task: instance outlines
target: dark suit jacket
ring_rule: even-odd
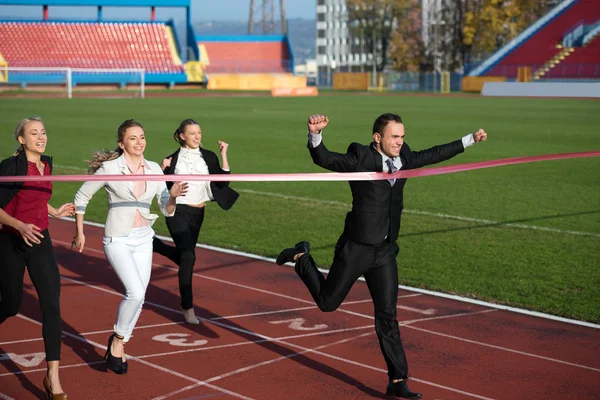
[[[0,164],[0,176],[27,176],[28,165],[25,153],[22,151],[17,156],[13,156],[3,160]],[[23,182],[7,182],[3,183],[0,183],[0,208],[4,208],[12,199],[16,195],[23,185]],[[52,158],[48,156],[42,155],[41,160],[49,164],[50,169],[52,172]]]
[[[397,240],[400,228],[400,222],[403,205],[403,189],[406,182],[406,178],[397,180],[393,186],[387,180],[369,181],[349,181],[353,198],[352,209],[346,216],[344,234],[347,238],[355,242],[365,244],[378,244],[386,240],[392,242]],[[346,154],[330,152],[321,141],[319,146],[312,148],[308,146],[314,163],[329,170],[337,172],[382,172],[382,155],[372,146],[367,146],[356,143],[350,144]],[[400,157],[402,164],[402,170],[413,169],[447,160],[464,151],[461,139],[447,144],[437,146],[421,151],[413,152],[405,142],[401,148]]]
[[[227,210],[231,208],[239,196],[239,195],[236,191],[229,187],[229,182],[219,182],[211,181],[210,186],[214,199],[222,209]],[[200,151],[208,167],[209,174],[229,174],[229,171],[224,171],[221,167],[217,155],[213,152],[200,147]],[[178,150],[166,158],[171,158],[171,165],[163,171],[166,174],[174,174],[175,168],[177,164],[180,148]],[[168,189],[170,189],[174,182],[167,182]]]

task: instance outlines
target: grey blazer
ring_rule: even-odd
[[[137,210],[152,225],[159,215],[150,213],[150,206],[155,195],[163,215],[168,216],[174,215],[168,213],[165,208],[170,196],[169,192],[164,181],[146,181],[146,190],[139,199],[134,196],[134,181],[88,181],[83,184],[75,195],[74,202],[78,214],[84,214],[91,197],[103,186],[107,192],[108,208],[104,237],[120,237],[127,236],[131,230]],[[96,171],[94,175],[131,175],[130,171],[122,154],[119,158],[102,163],[101,167]],[[164,174],[157,163],[145,160],[150,168],[144,170],[146,174]]]

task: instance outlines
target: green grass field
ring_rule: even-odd
[[[218,139],[230,143],[229,156],[233,173],[268,173],[325,172],[313,164],[306,148],[306,117],[314,112],[329,115],[331,123],[324,133],[324,142],[331,150],[344,152],[351,141],[370,143],[373,120],[383,112],[398,112],[405,121],[407,143],[416,150],[457,139],[481,127],[488,131],[488,142],[475,146],[444,164],[461,163],[520,156],[600,150],[600,102],[590,100],[512,99],[469,97],[417,97],[385,95],[330,95],[314,98],[291,98],[275,99],[266,97],[105,99],[0,99],[0,158],[10,156],[16,146],[12,133],[19,119],[35,114],[43,117],[49,136],[48,154],[54,156],[55,174],[81,173],[92,149],[116,147],[116,129],[124,119],[135,118],[145,126],[148,144],[145,157],[158,162],[177,148],[171,136],[181,119],[194,118],[202,124],[204,146],[216,152]],[[404,284],[600,323],[600,158],[589,158],[524,164],[409,180],[405,189],[405,207],[400,240],[399,279]],[[199,241],[203,243],[274,257],[283,249],[302,239],[312,242],[314,258],[324,267],[328,267],[351,200],[347,183],[269,182],[265,183],[231,183],[242,195],[234,208],[226,212],[210,203]],[[103,222],[106,214],[105,195],[98,191],[85,219]],[[71,201],[79,184],[55,183],[53,205]],[[163,218],[154,226],[157,232],[168,235]]]

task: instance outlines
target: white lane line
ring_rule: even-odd
[[[215,321],[199,317],[199,320],[219,326],[223,328],[253,336],[258,337],[267,341],[284,345],[317,354],[340,361],[360,366],[366,366],[366,364],[362,364],[351,360],[316,351],[291,343],[254,332]],[[478,395],[470,394],[445,385],[432,384],[438,386],[447,390],[464,394],[477,398],[487,400],[493,400]],[[120,296],[123,296],[116,292],[111,291],[70,278],[70,281],[81,284],[90,288],[107,292]],[[147,302],[144,304],[154,305],[166,310],[169,310],[175,313],[179,313],[181,311],[153,303]],[[197,381],[197,385],[204,386],[213,388],[210,384],[205,381]],[[164,368],[165,372],[171,371],[173,375],[185,377],[186,376],[171,370]],[[144,361],[134,356],[129,355],[129,358],[144,363]],[[357,313],[352,313],[362,317],[372,319],[372,317]],[[162,370],[160,366],[149,363],[147,364],[157,369]],[[75,335],[69,334],[71,336],[83,341],[88,342],[86,339],[82,339]],[[375,367],[367,366],[373,370],[384,371]],[[421,383],[428,384],[430,381],[420,380]],[[360,327],[356,329],[364,329],[367,327]],[[450,317],[455,317],[460,315],[451,315]],[[433,319],[438,319],[443,318],[440,316]],[[189,380],[193,380],[193,378],[187,377]],[[220,388],[214,390],[225,390]],[[93,249],[88,249],[90,250],[101,251]],[[373,334],[369,333],[364,335]]]
[[[522,314],[539,318],[592,328],[596,329],[600,329],[600,325],[584,321],[571,319],[535,311],[528,310],[504,305],[487,302],[475,299],[469,298],[413,287],[402,285],[398,285],[399,289],[457,301],[469,304],[474,304],[486,307]],[[196,247],[226,254],[239,256],[252,259],[275,263],[275,259],[244,252],[238,251],[207,245],[197,244]],[[100,228],[104,228],[103,224],[92,222],[85,222],[86,225],[92,226]],[[172,238],[164,236],[158,235],[156,236],[163,240],[172,242]],[[68,221],[74,222],[74,219],[66,217],[61,219]],[[325,269],[318,269],[326,275],[329,271]],[[359,280],[364,282],[364,278],[360,276]],[[293,266],[293,264],[287,263],[286,266]]]
[[[15,344],[27,343],[29,342],[40,341],[44,339],[40,337],[38,338],[27,339],[21,340],[10,341],[4,342],[0,342],[0,345]]]
[[[224,320],[237,319],[249,317],[270,315],[277,314],[294,312],[299,311],[316,309],[318,306],[306,306],[308,307],[303,307],[270,311],[226,316],[209,318],[212,320]],[[136,326],[136,329],[144,329],[185,324],[185,321],[179,321],[177,322],[171,322],[158,324],[144,325]],[[3,342],[0,342],[0,345],[25,343],[44,340],[41,336],[37,338],[27,339]],[[108,330],[103,330],[79,333],[81,336],[94,335],[99,334],[112,333],[114,329],[106,329]],[[372,302],[372,299],[365,299],[367,300],[346,301],[341,305],[350,305],[368,302]],[[398,296],[399,299],[403,298],[423,296],[420,294],[410,294],[408,295],[404,295]],[[69,279],[68,277],[61,276],[62,278]],[[422,312],[422,309],[416,312]]]
[[[359,304],[362,303],[371,302],[374,300],[370,299],[363,299],[365,300],[345,301],[344,300],[343,305]],[[399,294],[398,299],[404,298],[417,297],[422,296],[422,294],[418,293],[414,293],[416,294],[400,295]]]
[[[154,369],[156,369],[178,377],[198,384],[202,384],[214,390],[231,395],[231,396],[247,400],[253,400],[253,399],[228,390],[185,375],[175,371],[149,362],[144,360],[139,360],[134,356],[128,354],[128,360],[134,360]],[[73,334],[68,332],[62,331],[62,334],[77,340],[99,348],[105,351],[107,347],[100,344],[81,337],[81,336]],[[38,321],[21,314],[17,314],[18,317],[41,326],[42,323]],[[85,285],[94,288],[92,285]],[[95,288],[99,290],[103,288]]]
[[[176,350],[162,353],[155,353],[139,356],[137,358],[145,358],[143,359],[168,356],[187,353],[208,351],[209,350],[221,349],[235,347],[239,347],[254,344],[259,344],[276,340],[280,341],[294,339],[303,339],[315,336],[323,336],[332,335],[338,333],[345,333],[360,330],[368,329],[373,330],[373,325],[366,326],[362,326],[351,328],[347,328],[328,331],[314,332],[313,333],[287,336],[269,339],[246,340],[242,342],[236,342],[234,343],[189,349]],[[369,334],[374,334],[374,331]]]
[[[135,356],[136,359],[146,359],[195,352],[199,352],[211,350],[243,346],[268,342],[272,341],[268,339],[258,339],[251,341],[246,340],[242,342],[238,342],[234,343],[189,349],[177,350],[168,352],[147,354]],[[302,339],[315,336],[323,336],[332,335],[338,333],[343,333],[366,329],[373,330],[373,325],[368,325],[351,328],[338,329],[334,330],[287,336],[279,337],[276,340]],[[30,369],[23,371],[12,372],[0,374],[0,377],[13,375],[28,374],[36,372],[46,371],[46,368],[40,368],[38,369]],[[59,366],[61,369],[95,365],[105,363],[105,360],[92,362],[64,365]]]
[[[542,226],[505,222],[476,218],[418,210],[404,209],[403,212],[408,214],[421,215],[432,217],[484,224],[489,225],[494,225],[500,227],[507,227],[534,230],[573,235],[584,236],[600,237],[600,232],[593,232],[566,230],[554,228],[542,227]],[[305,202],[313,204],[326,204],[344,207],[351,207],[350,203],[332,200],[324,200],[298,196],[286,195],[280,193],[260,191],[249,189],[235,189],[239,192],[261,196],[279,198],[287,200],[294,200],[300,202]],[[58,165],[55,164],[55,167],[84,172],[88,169],[82,168]]]
[[[7,400],[16,400],[11,397],[0,392],[0,399]]]
[[[579,364],[569,362],[553,358],[542,356],[527,352],[520,351],[486,343],[473,340],[467,339],[422,328],[410,325],[405,325],[407,328],[440,336],[468,343],[474,344],[499,350],[507,351],[513,353],[535,358],[567,365],[585,369],[597,372],[600,372],[600,369]]]
[[[37,369],[31,369],[19,371],[0,374],[0,377],[15,375],[24,375],[39,372],[45,372],[48,370],[45,368],[39,368]],[[103,360],[101,361],[90,362],[82,363],[65,365],[61,365],[59,369],[78,368],[76,367],[91,366],[100,364],[104,364],[106,362]]]
[[[207,379],[206,382],[213,382],[222,379],[257,368],[277,362],[292,358],[315,350],[319,350],[324,348],[343,343],[372,334],[367,332],[367,334],[363,334],[350,338],[344,339],[324,345],[319,346],[315,348],[302,351],[283,356],[241,368]],[[152,400],[163,400],[173,395],[179,394],[193,388],[188,387],[155,398]]]
[[[303,350],[343,362],[359,366],[363,366],[372,369],[385,372],[384,370],[364,364],[356,362],[352,360],[312,350],[296,344],[274,338],[245,329],[233,326],[216,321],[198,317],[199,320],[219,326],[223,328],[264,339],[268,341]],[[444,388],[449,391],[457,392],[469,395],[476,398],[487,400],[494,400],[477,395],[464,392],[446,385],[439,385],[440,388]],[[72,281],[94,289],[100,290],[122,296],[115,292],[111,291],[70,278],[68,279]],[[181,311],[150,302],[145,302],[145,304],[153,305],[173,312],[179,313]],[[362,314],[350,312],[351,314],[371,319],[372,317]],[[196,383],[210,387],[206,381],[199,381]],[[143,360],[139,360],[134,356],[129,356],[129,358],[143,362]],[[419,380],[420,383],[429,384],[429,381]],[[87,249],[90,251],[95,251],[100,253],[101,251],[94,249]],[[460,315],[451,315],[447,317],[456,317]],[[443,317],[432,317],[437,320]],[[172,371],[175,376],[178,376],[176,372]],[[163,367],[156,366],[158,370]],[[79,340],[87,341],[87,340],[79,338]],[[165,372],[171,371],[165,368]],[[72,336],[78,336],[70,334]],[[438,384],[433,385],[438,386]]]
[[[398,285],[399,289],[428,295],[457,301],[470,304],[474,304],[482,306],[526,315],[565,323],[573,325],[577,325],[596,329],[600,329],[600,325],[585,321],[571,319],[540,312],[534,311],[498,304],[483,301],[435,291],[402,285]],[[197,244],[196,247],[202,248],[221,253],[239,256],[274,263],[275,259],[244,252],[221,248],[208,245]],[[92,222],[85,222],[86,225],[92,226],[100,228],[104,228],[103,224]],[[157,235],[160,239],[173,242],[171,238],[164,236]],[[61,218],[64,220],[75,222],[73,218]],[[326,275],[329,271],[325,269],[318,269]],[[364,278],[360,276],[359,280],[364,282]],[[287,263],[288,266],[293,266],[293,264]]]
[[[267,293],[271,295],[283,297],[305,303],[311,303],[311,302],[285,295],[281,295],[272,291],[267,291],[249,286],[239,284],[216,278],[207,277],[196,273],[193,275],[203,278],[217,281],[226,284],[244,288],[253,291],[257,291],[263,293]],[[485,310],[473,313],[466,313],[442,316],[434,317],[423,319],[409,321],[402,323],[405,325],[411,324],[415,322],[421,322],[421,321],[456,317],[466,315],[477,314],[494,311],[495,309],[490,310]],[[339,308],[338,311],[364,318],[373,320],[373,317],[369,315],[353,312]],[[161,308],[175,312],[179,312],[179,311],[153,303],[148,302],[145,304],[150,304]],[[512,352],[516,351],[506,347],[495,346],[496,349]],[[94,286],[75,280],[69,278],[70,280],[87,286],[94,287]],[[98,290],[107,291],[114,294],[122,295],[112,291],[109,291],[103,288],[98,288]],[[561,363],[575,366],[579,365],[563,361]],[[104,254],[103,252],[95,249],[87,249],[89,250]],[[163,268],[177,270],[174,268],[163,266],[157,266]],[[217,322],[199,318],[199,319],[218,324]],[[256,333],[244,330],[244,333],[254,334]],[[485,345],[483,344],[485,343],[472,341],[472,343]],[[543,356],[534,355],[538,358],[543,358]],[[55,241],[59,243],[65,244],[65,242]],[[229,325],[222,324],[225,328]],[[586,367],[587,370],[593,367]],[[555,359],[547,359],[550,361]]]

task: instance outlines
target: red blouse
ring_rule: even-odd
[[[24,223],[36,225],[42,231],[48,228],[49,224],[47,205],[52,195],[52,182],[48,181],[31,181],[24,182],[22,187],[6,206],[4,210],[7,214]],[[35,163],[28,161],[28,165],[27,176],[41,175]],[[51,175],[49,164],[43,161],[44,167],[44,175]],[[3,230],[11,233],[20,234],[17,230],[4,225]]]

